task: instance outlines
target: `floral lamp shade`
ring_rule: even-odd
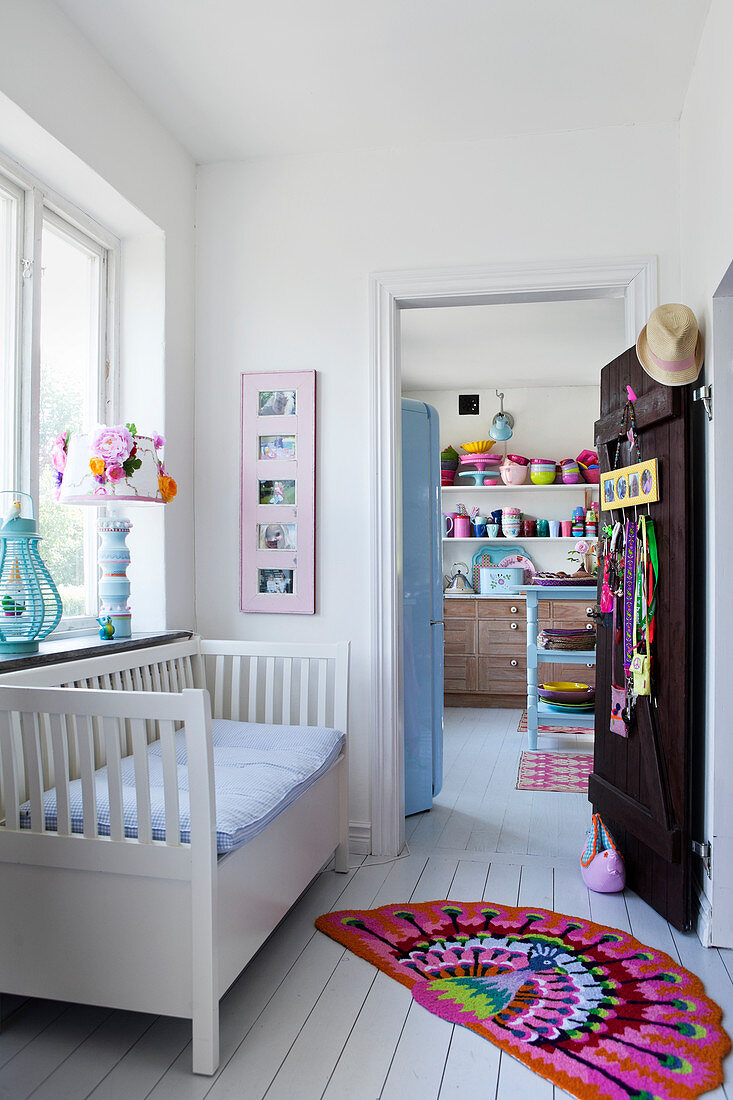
[[[177,482],[166,472],[162,452],[166,440],[159,434],[143,435],[131,424],[98,427],[88,434],[63,432],[52,447],[52,459],[56,474],[58,503],[66,505],[114,505],[151,503],[168,504],[177,494]],[[98,525],[101,541],[98,556],[101,578],[99,583],[100,617],[109,618],[118,638],[129,637],[131,633],[131,613],[128,603],[131,585],[125,573],[130,562],[130,553],[125,541],[132,525],[129,519],[121,518],[119,508],[99,519]]]
[[[51,452],[58,483],[58,499],[61,504],[91,505],[109,502],[154,503],[169,503],[177,493],[176,481],[166,473],[161,452],[166,440],[159,434],[148,436],[138,434],[134,424],[98,428],[88,434],[63,432],[57,439]]]

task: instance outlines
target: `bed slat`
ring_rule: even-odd
[[[131,734],[136,793],[138,830],[138,840],[143,843],[150,843],[152,839],[152,828],[150,798],[150,789],[147,744],[146,722],[142,719],[131,719],[132,730]]]
[[[81,714],[77,719],[77,742],[83,805],[83,836],[88,837],[96,837],[98,833],[96,794],[94,778],[94,736],[91,716]]]
[[[107,775],[109,802],[110,828],[110,836],[113,841],[120,841],[124,839],[124,828],[122,790],[119,719],[112,717],[103,717],[102,722],[107,759]]]
[[[45,816],[43,810],[43,790],[41,770],[41,759],[37,718],[35,713],[25,712],[20,715],[23,750],[25,756],[27,789],[31,804],[31,832],[45,832]]]
[[[215,717],[220,718],[224,717],[223,701],[224,687],[224,656],[218,655],[215,660],[215,680],[214,693],[213,712]]]
[[[235,655],[232,659],[230,710],[230,716],[233,721],[240,721],[240,693],[241,671],[241,656]]]
[[[289,725],[291,721],[291,699],[293,659],[288,657],[283,659],[282,682],[282,701],[281,722],[285,725]]]
[[[258,681],[258,669],[259,665],[258,658],[256,655],[249,657],[249,697],[247,719],[250,722],[257,722],[257,703]]]
[[[310,684],[310,661],[307,657],[300,660],[300,697],[299,724],[307,727],[308,723]]]
[[[266,660],[265,699],[265,723],[273,723],[274,707],[274,684],[275,658],[269,655]]]
[[[328,672],[328,663],[326,659],[319,659],[318,664],[318,696],[317,725],[320,727],[326,727],[327,688]]]
[[[156,692],[160,692],[164,690],[161,674],[160,666],[158,662],[156,662],[151,664],[150,668],[151,668],[153,684],[153,690]]]
[[[67,728],[65,715],[50,715],[51,741],[54,765],[57,807],[57,833],[66,836],[71,835],[71,825],[69,791],[69,761]]]
[[[19,829],[18,765],[16,754],[15,741],[11,712],[5,711],[0,711],[0,759],[2,763],[3,798],[6,822],[6,827],[15,830]]]
[[[178,767],[175,752],[175,731],[173,721],[167,720],[159,721],[164,787],[166,844],[173,846],[180,846],[180,827],[178,777]]]

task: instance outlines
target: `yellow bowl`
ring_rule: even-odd
[[[463,450],[468,453],[488,453],[494,446],[494,440],[486,440],[482,441],[467,442],[461,445]]]
[[[583,691],[589,689],[589,685],[583,683],[571,682],[548,682],[540,685],[543,689],[557,692],[570,691]]]

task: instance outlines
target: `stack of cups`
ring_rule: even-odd
[[[510,538],[515,538],[519,536],[521,514],[519,508],[502,508],[502,522],[501,524],[504,536]]]

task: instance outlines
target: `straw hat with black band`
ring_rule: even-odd
[[[694,313],[689,307],[679,304],[664,304],[653,310],[646,325],[640,332],[636,346],[637,356],[646,373],[661,384],[669,386],[681,386],[697,380],[704,357],[704,346]]]

